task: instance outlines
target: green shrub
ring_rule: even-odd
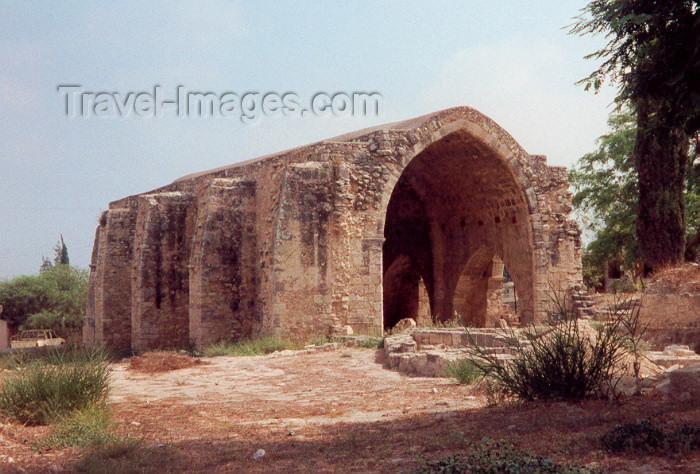
[[[59,450],[70,446],[87,447],[92,447],[116,441],[117,437],[108,431],[111,425],[111,419],[107,410],[103,407],[93,406],[73,412],[69,415],[61,417],[50,434],[34,443],[34,449],[41,451],[52,450]]]
[[[384,343],[384,337],[368,337],[360,339],[358,343],[353,346],[354,347],[364,348],[371,349],[378,349],[383,347]]]
[[[601,442],[605,450],[615,453],[626,451],[630,451],[649,452],[658,450],[663,446],[665,437],[664,432],[648,420],[644,420],[618,425],[610,431],[604,434],[601,438]]]
[[[670,432],[666,432],[648,420],[642,420],[615,426],[612,430],[602,435],[600,440],[604,449],[613,453],[628,452],[638,452],[645,453],[664,452],[668,454],[675,453],[682,453],[700,448],[700,426],[683,425]]]
[[[222,342],[207,347],[203,349],[202,354],[207,357],[224,356],[241,356],[262,355],[271,353],[277,351],[291,349],[299,349],[304,346],[296,344],[290,340],[278,337],[265,336],[253,339],[246,339],[231,343]]]
[[[458,453],[441,460],[429,461],[416,469],[415,473],[419,474],[440,473],[570,473],[590,473],[599,472],[598,470],[575,464],[559,464],[547,458],[529,453],[516,448],[510,444],[503,441],[494,441],[486,439],[481,442],[479,446],[471,445],[470,449],[465,452]]]
[[[31,425],[46,424],[76,410],[84,409],[96,404],[103,404],[107,398],[109,373],[107,364],[98,362],[82,364],[46,365],[33,365],[19,370],[7,377],[0,389],[0,413],[19,422]]]
[[[694,450],[700,449],[700,426],[690,425],[683,425],[672,432],[666,434],[666,446],[669,451],[676,453],[682,453]]]
[[[80,334],[82,329],[83,315],[80,313],[67,313],[56,310],[46,309],[42,309],[41,311],[31,314],[24,322],[21,326],[21,330],[34,329],[51,329],[57,334],[59,334],[71,342],[74,342]]]
[[[471,384],[481,377],[483,374],[478,365],[471,358],[462,358],[447,365],[444,374],[445,376],[454,378],[461,384]]]

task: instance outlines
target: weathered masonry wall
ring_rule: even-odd
[[[138,350],[208,344],[265,334],[282,334],[302,338],[328,333],[330,329],[349,325],[355,333],[376,334],[405,317],[449,319],[456,314],[476,325],[492,325],[500,309],[492,303],[502,284],[504,267],[514,281],[522,321],[542,319],[550,286],[566,288],[581,281],[580,230],[572,220],[566,169],[547,167],[544,157],[528,155],[501,127],[471,108],[460,107],[406,121],[361,131],[256,160],[184,177],[161,189],[113,202],[101,219],[95,238],[84,336],[85,342]]]
[[[193,247],[190,260],[190,284],[189,329],[190,341],[199,347],[222,340],[234,340],[251,336],[260,325],[261,321],[257,306],[257,266],[255,222],[256,214],[255,203],[256,183],[252,181],[218,178],[208,186],[200,188],[199,201],[202,208],[197,216],[196,229],[193,234]]]

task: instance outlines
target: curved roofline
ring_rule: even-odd
[[[505,136],[507,140],[511,141],[510,145],[515,147],[524,154],[528,155],[511,135],[490,118],[477,110],[466,106],[459,106],[434,112],[410,119],[392,122],[362,129],[304,145],[292,148],[212,169],[186,175],[175,180],[171,184],[180,183],[203,176],[245,166],[284,155],[293,152],[325,143],[347,143],[355,141],[365,136],[381,131],[397,131],[410,132],[419,128],[432,120],[439,120],[444,124],[455,121],[463,120],[471,115],[487,122]]]

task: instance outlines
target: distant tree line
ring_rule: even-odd
[[[67,247],[62,237],[54,248],[54,257],[52,261],[44,257],[38,275],[21,276],[7,281],[0,282],[0,305],[3,309],[0,318],[6,320],[12,331],[23,329],[45,328],[52,329],[59,335],[76,338],[81,327],[87,298],[88,278],[88,271],[70,267]]]

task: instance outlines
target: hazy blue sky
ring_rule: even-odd
[[[597,96],[574,84],[595,67],[582,57],[598,48],[604,39],[574,37],[565,28],[586,2],[553,0],[527,1],[260,1],[38,2],[0,0],[0,245],[0,278],[36,273],[43,255],[52,256],[52,247],[62,232],[73,264],[87,267],[99,213],[113,200],[161,186],[183,175],[247,159],[381,123],[404,119],[458,105],[471,105],[492,118],[512,134],[528,152],[548,155],[550,164],[569,165],[594,147],[594,139],[604,132],[613,92],[608,90]],[[131,92],[149,91],[157,84],[173,97],[178,84],[196,91],[231,92],[295,92],[303,98],[318,92],[377,91],[385,98],[378,117],[366,118],[262,118],[252,126],[233,118],[128,117],[124,118],[65,117],[63,96],[56,90],[60,84],[78,84],[88,91]]]

